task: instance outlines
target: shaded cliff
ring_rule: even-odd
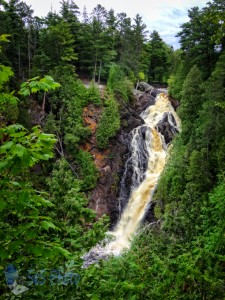
[[[83,149],[90,152],[94,158],[95,164],[99,171],[99,176],[97,186],[92,191],[90,197],[89,206],[96,211],[98,217],[104,214],[110,215],[112,227],[115,224],[118,218],[119,208],[118,209],[119,204],[117,198],[118,197],[120,181],[123,173],[126,156],[128,152],[129,138],[129,134],[132,129],[142,124],[143,122],[142,118],[137,114],[133,108],[121,102],[121,128],[115,138],[111,138],[109,148],[105,150],[98,149],[96,145],[96,130],[101,114],[101,109],[94,106],[90,105],[84,109],[83,116],[86,124],[92,130],[92,134],[87,143],[83,147]]]
[[[115,225],[121,213],[126,205],[132,189],[132,176],[135,176],[132,169],[129,165],[130,158],[134,150],[129,147],[131,138],[131,131],[145,122],[139,114],[149,106],[155,104],[155,98],[161,91],[154,88],[145,83],[140,83],[138,89],[133,92],[134,96],[134,100],[132,104],[126,104],[122,101],[120,101],[121,122],[121,127],[115,138],[111,138],[109,148],[105,150],[98,149],[96,145],[96,131],[101,115],[101,109],[91,104],[83,110],[83,117],[86,124],[91,130],[92,134],[88,141],[83,147],[83,149],[90,152],[94,158],[95,164],[99,171],[99,176],[97,185],[92,191],[90,197],[89,206],[96,211],[98,217],[104,214],[109,215],[111,220],[111,228]],[[158,126],[160,131],[165,137],[166,143],[170,142],[176,132],[171,131],[171,127],[169,121],[168,116],[165,115],[164,119]],[[147,157],[144,150],[145,146],[143,143],[143,153],[141,154],[143,162],[143,168],[147,168]],[[142,133],[143,139],[137,142],[142,143],[146,133],[143,126],[142,128]],[[141,173],[144,174],[145,170],[143,169]],[[140,178],[141,182],[144,178]]]

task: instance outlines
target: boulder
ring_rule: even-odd
[[[134,89],[133,94],[135,96],[136,100],[135,105],[134,107],[136,112],[139,114],[149,106],[155,104],[155,100],[156,96],[161,92],[152,86],[148,84],[145,82],[140,82],[137,87],[139,89]]]
[[[166,143],[167,144],[171,143],[171,142],[174,137],[178,132],[176,121],[173,116],[173,115],[169,113],[165,113],[162,120],[157,124],[158,131],[163,135]]]
[[[152,89],[153,91],[154,87],[145,82],[139,82],[137,86],[137,89],[146,93],[150,93],[151,91]]]

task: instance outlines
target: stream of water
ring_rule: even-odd
[[[161,173],[163,170],[166,162],[167,156],[168,145],[166,145],[163,135],[158,130],[157,126],[165,117],[167,114],[167,119],[172,132],[178,132],[180,128],[180,121],[169,100],[166,94],[161,93],[157,96],[155,105],[149,106],[141,115],[145,123],[132,131],[131,146],[130,144],[131,154],[129,162],[132,166],[131,190],[129,199],[127,204],[116,227],[111,233],[115,239],[104,246],[98,245],[83,257],[87,264],[91,264],[87,262],[95,259],[96,254],[98,259],[107,257],[110,255],[119,255],[124,249],[129,248],[133,236],[137,230],[140,223],[143,218],[147,208],[151,201],[153,194]],[[143,168],[143,163],[145,163],[147,158],[147,165]]]

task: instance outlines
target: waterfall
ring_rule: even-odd
[[[167,126],[172,134],[178,133],[180,126],[180,121],[173,108],[166,94],[161,93],[157,96],[155,105],[149,106],[141,115],[145,123],[137,128],[133,129],[130,148],[131,155],[126,163],[125,174],[122,179],[122,181],[127,177],[128,167],[132,169],[132,174],[130,174],[130,193],[128,202],[122,213],[121,217],[116,227],[111,233],[115,238],[104,247],[99,245],[95,247],[87,254],[83,257],[86,261],[91,258],[93,262],[95,262],[110,255],[119,255],[123,249],[129,248],[133,234],[137,231],[139,225],[145,213],[147,207],[150,203],[158,180],[166,162],[168,145],[166,134],[162,132],[161,128],[162,120],[166,121]],[[98,257],[93,259],[96,253]],[[121,186],[123,187],[123,182]]]
[[[150,149],[150,145],[149,141],[151,138],[151,132],[148,126],[143,125],[136,128],[131,132],[131,141],[129,147],[129,156],[126,162],[125,166],[125,170],[121,180],[120,187],[120,191],[118,199],[119,205],[119,217],[121,217],[121,213],[126,205],[129,198],[132,192],[141,184],[145,177],[145,173],[147,168]]]

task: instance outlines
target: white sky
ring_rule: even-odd
[[[179,31],[179,26],[188,20],[187,14],[187,10],[195,6],[204,7],[209,0],[129,0],[125,1],[121,0],[114,0],[110,1],[106,0],[74,0],[82,13],[84,6],[86,6],[88,12],[91,12],[93,8],[100,4],[108,10],[112,8],[114,9],[115,13],[119,13],[123,12],[127,13],[127,16],[133,18],[138,12],[143,17],[143,21],[147,26],[148,31],[151,33],[153,30],[157,30],[166,43],[173,45],[176,49],[178,46],[178,42],[175,36]],[[45,17],[52,7],[53,11],[59,12],[60,4],[60,0],[24,0],[29,6],[30,4],[34,11],[34,15]]]

